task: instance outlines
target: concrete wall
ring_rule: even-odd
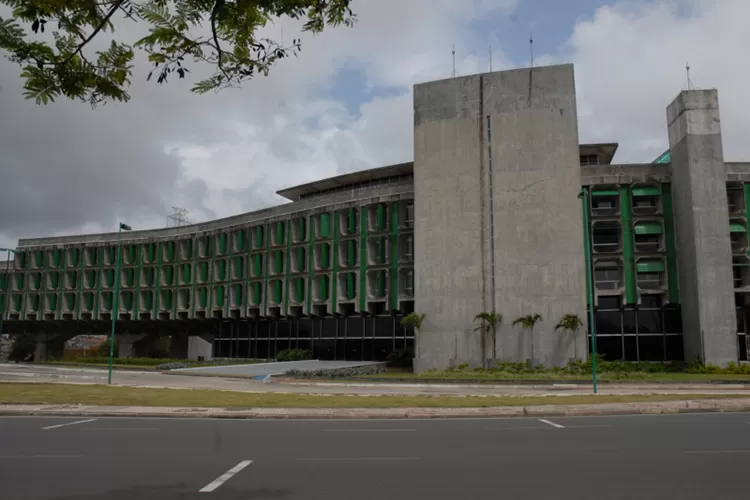
[[[724,364],[738,360],[735,311],[731,263],[732,257],[729,235],[729,218],[726,197],[726,169],[723,158],[718,98],[716,90],[682,91],[666,110],[672,160],[671,164],[680,289],[682,304],[685,356],[687,361],[692,361],[699,357],[708,363]]]
[[[575,355],[572,341],[553,331],[557,320],[565,313],[585,314],[585,282],[581,204],[577,197],[581,184],[573,65],[568,65],[500,72],[432,82],[414,86],[415,251],[416,310],[427,315],[421,336],[416,370],[449,366],[452,357],[458,362],[481,363],[480,343],[473,319],[478,312],[495,310],[505,316],[504,325],[498,333],[498,353],[487,352],[487,356],[520,362],[532,357],[529,334],[509,326],[515,317],[539,312],[545,320],[536,327],[534,357],[544,364],[562,364]],[[494,260],[490,242],[494,233]]]

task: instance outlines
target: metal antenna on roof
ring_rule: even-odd
[[[690,90],[694,90],[694,88],[690,75],[690,69],[689,62],[686,62],[687,83],[687,89]]]
[[[534,59],[533,40],[533,34],[530,30],[530,36],[529,40],[530,48],[530,67],[534,67]]]
[[[453,66],[452,77],[456,78],[456,68],[455,53],[456,55],[455,48],[455,44],[453,45],[452,54]]]

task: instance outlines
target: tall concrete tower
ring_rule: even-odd
[[[681,92],[667,108],[667,118],[671,160],[671,175],[676,229],[679,284],[682,301],[685,359],[692,362],[697,357],[708,363],[724,364],[738,361],[737,329],[735,313],[729,219],[726,182],[727,177],[723,154],[717,90],[690,90]]]
[[[490,345],[483,356],[509,361],[534,360],[548,365],[566,363],[570,357],[585,357],[585,342],[578,342],[579,353],[573,352],[574,341],[553,330],[561,315],[571,312],[585,318],[585,272],[581,202],[577,197],[581,187],[574,73],[572,64],[497,72],[420,84],[414,87],[415,253],[421,256],[415,267],[415,309],[427,316],[421,332],[415,370],[447,367],[451,362],[481,364],[483,355],[473,319],[478,312],[495,310],[504,316],[495,353]],[[510,326],[515,317],[539,313],[544,318],[531,333]]]

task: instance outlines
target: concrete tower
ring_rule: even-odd
[[[677,245],[679,284],[682,302],[685,359],[691,362],[698,357],[707,363],[724,364],[737,361],[737,330],[733,289],[732,256],[726,186],[726,168],[724,164],[717,90],[690,90],[681,92],[667,108],[667,118],[669,138]]]
[[[428,315],[423,326],[415,367],[417,371],[448,366],[451,362],[481,363],[482,355],[474,317],[478,312],[495,310],[504,316],[495,354],[489,344],[486,357],[518,362],[532,358],[531,333],[510,327],[513,320],[522,315],[538,313],[544,318],[533,333],[533,358],[544,364],[564,364],[572,357],[585,356],[585,342],[579,342],[579,353],[573,353],[573,340],[553,330],[561,315],[571,312],[585,318],[585,281],[581,204],[577,196],[581,188],[574,74],[572,64],[498,72],[415,85],[414,96],[415,253],[422,256],[415,266],[415,310]]]

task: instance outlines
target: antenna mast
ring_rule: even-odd
[[[533,39],[533,34],[530,30],[529,45],[530,43],[530,67],[534,68],[534,60]]]
[[[180,207],[172,206],[173,213],[167,217],[167,227],[179,227],[184,226],[190,224],[190,223],[187,217],[188,210]]]
[[[455,49],[455,45],[454,43],[452,50],[452,56],[453,66],[452,77],[456,78],[456,68],[455,53],[456,55]]]
[[[694,90],[694,88],[690,75],[690,69],[691,69],[688,62],[686,62],[687,85],[687,90]]]

